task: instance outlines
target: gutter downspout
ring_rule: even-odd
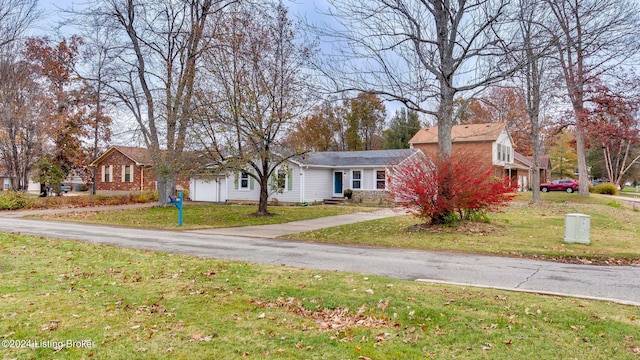
[[[304,184],[303,171],[302,166],[298,166],[300,167],[299,174],[299,202],[302,203],[304,202]]]

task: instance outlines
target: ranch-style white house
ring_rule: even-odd
[[[276,169],[273,184],[273,188],[278,188],[277,192],[271,190],[269,200],[287,203],[307,203],[323,201],[327,199],[344,197],[343,193],[345,189],[352,189],[353,199],[370,201],[383,198],[388,180],[387,176],[389,168],[413,156],[421,156],[422,152],[417,149],[400,149],[398,150],[383,150],[336,152],[317,152],[290,159]],[[194,177],[190,179],[190,198],[194,201],[227,202],[255,202],[259,200],[259,184],[247,173],[230,173],[212,177]]]

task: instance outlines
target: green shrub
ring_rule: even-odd
[[[351,199],[353,195],[353,191],[350,189],[345,189],[343,192],[344,196],[348,199]]]
[[[593,189],[593,193],[599,194],[614,195],[618,195],[618,189],[616,185],[615,184],[607,183],[597,184]]]
[[[0,210],[14,210],[21,209],[28,205],[31,200],[25,192],[17,192],[11,190],[2,192],[0,194]]]
[[[459,215],[453,212],[450,213],[444,216],[443,220],[441,225],[451,227],[455,227],[459,224],[461,219],[460,219]]]

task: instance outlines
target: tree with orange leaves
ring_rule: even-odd
[[[26,42],[25,58],[29,60],[35,74],[39,75],[46,87],[45,95],[48,102],[48,110],[45,116],[46,129],[52,138],[54,148],[52,150],[54,163],[60,167],[67,176],[71,170],[81,167],[86,161],[82,148],[82,138],[88,136],[82,107],[86,101],[86,97],[80,82],[73,74],[74,67],[79,57],[82,40],[76,36],[68,40],[64,39],[58,43],[42,38],[31,38]]]

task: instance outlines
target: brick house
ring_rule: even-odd
[[[514,152],[515,163],[528,170],[526,171],[518,171],[517,175],[519,187],[524,191],[530,188],[533,177],[533,158],[531,157],[525,156],[517,152]],[[539,159],[539,163],[540,183],[548,182],[550,178],[551,166],[551,162],[549,156],[541,156]]]
[[[96,186],[96,191],[119,191],[123,192],[140,191],[151,191],[156,190],[156,177],[148,151],[144,148],[121,146],[112,146],[106,151],[92,162],[89,166],[97,169]]]
[[[490,123],[486,124],[459,125],[451,127],[452,152],[467,151],[478,155],[481,161],[489,162],[497,169],[501,171],[508,167],[514,161],[513,150],[513,141],[504,123]],[[437,158],[438,148],[438,127],[427,127],[419,130],[412,138],[409,142],[411,148],[420,149],[429,157],[433,159]]]
[[[452,143],[452,149],[453,153],[465,151],[478,155],[480,161],[491,164],[497,176],[509,176],[515,184],[518,178],[518,171],[523,172],[529,169],[515,162],[513,141],[504,123],[487,123],[483,124],[459,125],[453,126],[451,131]],[[436,159],[438,152],[438,127],[427,127],[419,130],[409,142],[411,149],[421,149],[430,159]]]
[[[505,123],[487,123],[485,124],[458,125],[452,127],[451,135],[452,139],[452,151],[467,151],[478,155],[480,160],[492,164],[496,176],[507,176],[512,179],[513,185],[517,184],[520,191],[528,191],[531,182],[533,165],[531,159],[515,152],[513,142]],[[422,150],[429,158],[436,159],[438,149],[438,126],[420,129],[409,142],[411,147]],[[541,157],[540,166],[541,182],[545,181],[551,168],[549,157]]]

